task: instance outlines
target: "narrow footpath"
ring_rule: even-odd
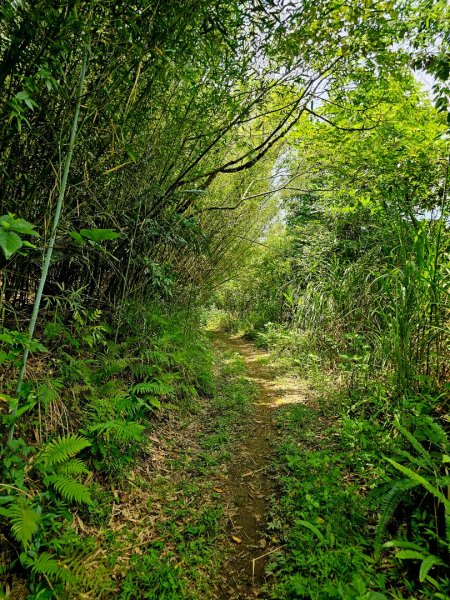
[[[223,565],[217,597],[223,600],[244,600],[264,597],[263,587],[266,582],[265,568],[271,555],[281,550],[280,542],[272,537],[266,528],[269,508],[276,494],[275,478],[273,471],[273,457],[275,442],[277,437],[276,416],[277,409],[286,404],[304,402],[306,395],[298,386],[299,382],[292,378],[277,378],[275,369],[270,363],[270,355],[258,349],[252,344],[239,337],[215,333],[212,341],[219,347],[232,348],[244,358],[248,371],[246,377],[258,385],[259,393],[253,404],[252,411],[241,437],[236,443],[233,459],[223,486],[228,520],[228,537],[230,546],[227,553],[228,557]]]

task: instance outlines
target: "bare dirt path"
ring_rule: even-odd
[[[212,340],[219,347],[232,348],[244,358],[248,372],[246,377],[256,383],[259,389],[259,395],[254,402],[248,424],[243,430],[241,439],[237,440],[233,460],[229,468],[227,477],[223,484],[224,496],[228,517],[228,535],[230,542],[228,557],[223,566],[217,596],[220,600],[245,600],[253,598],[264,598],[264,593],[261,588],[266,583],[265,568],[270,555],[281,550],[279,542],[271,537],[266,527],[270,502],[276,494],[276,488],[272,462],[277,431],[275,418],[277,409],[284,404],[302,402],[305,398],[304,391],[298,388],[298,381],[292,378],[277,379],[274,367],[269,364],[270,356],[243,339],[238,337],[215,333]]]

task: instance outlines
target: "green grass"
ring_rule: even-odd
[[[383,549],[379,560],[376,555],[376,534],[380,516],[385,514],[386,500],[401,480],[392,470],[385,456],[405,457],[412,462],[411,469],[418,470],[420,458],[412,455],[403,438],[392,434],[392,430],[380,419],[354,415],[330,418],[330,406],[339,407],[341,397],[332,393],[317,400],[318,404],[313,407],[301,405],[282,408],[278,415],[280,436],[276,459],[280,496],[273,506],[269,527],[283,551],[273,555],[269,567],[275,581],[266,592],[271,599],[350,600],[381,600],[385,598],[400,600],[447,599],[448,579],[445,572],[445,540],[442,511],[421,486],[400,498],[396,510],[388,516],[387,525],[383,530],[381,544],[393,539],[397,540]],[[419,573],[423,558],[433,554],[440,556],[442,567],[434,567],[430,578],[420,580]],[[410,548],[411,541],[423,557],[402,556],[401,548]],[[416,425],[416,434],[420,434],[421,419],[410,417]],[[432,435],[430,428],[423,440],[427,445]],[[419,442],[414,442],[414,448],[420,449]],[[428,475],[421,466],[420,473]]]
[[[316,410],[300,405],[283,409],[279,415],[279,426],[284,433],[278,448],[277,459],[281,497],[273,509],[271,527],[284,545],[283,555],[272,560],[269,570],[275,574],[277,583],[271,593],[271,598],[307,598],[312,600],[330,598],[352,599],[365,597],[366,593],[373,592],[383,588],[384,581],[382,576],[375,575],[371,568],[370,547],[367,541],[366,520],[368,501],[361,493],[350,477],[352,465],[348,453],[336,445],[335,430],[321,431]]]

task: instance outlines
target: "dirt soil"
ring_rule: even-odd
[[[248,372],[246,377],[258,385],[260,392],[253,405],[248,424],[243,431],[241,439],[237,441],[233,459],[222,487],[228,516],[228,537],[230,546],[227,559],[223,565],[217,597],[221,600],[240,600],[265,597],[262,588],[266,582],[265,567],[271,555],[281,550],[280,543],[266,530],[270,501],[277,493],[272,465],[275,441],[277,437],[276,416],[277,409],[286,404],[304,402],[307,392],[296,378],[278,378],[275,369],[269,362],[270,356],[242,338],[216,333],[212,340],[220,347],[231,347],[244,358]]]

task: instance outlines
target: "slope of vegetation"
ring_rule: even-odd
[[[217,473],[233,455],[233,441],[255,390],[233,356],[215,358],[203,329],[206,319],[222,330],[244,333],[271,352],[280,369],[309,380],[316,391],[314,403],[281,410],[277,467],[281,497],[272,506],[274,537],[283,538],[283,555],[274,554],[265,595],[269,598],[448,598],[450,526],[448,410],[449,334],[448,131],[449,7],[440,0],[370,0],[363,2],[256,0],[110,1],[5,0],[0,7],[0,406],[2,425],[0,504],[0,594],[12,598],[216,598],[217,571],[223,563],[223,519]],[[433,83],[427,94],[416,80],[422,76]],[[175,432],[186,429],[191,437],[183,441]]]

